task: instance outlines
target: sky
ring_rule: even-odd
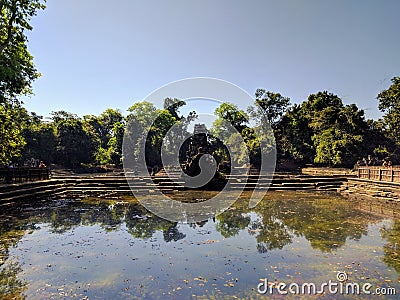
[[[400,0],[373,1],[339,0],[332,1],[320,0],[241,1],[233,0],[222,1],[214,0],[191,1],[181,0],[158,1],[114,0],[48,0],[46,9],[32,20],[34,30],[28,34],[30,51],[34,57],[35,65],[42,75],[34,84],[34,96],[24,100],[26,108],[46,117],[51,111],[64,110],[80,115],[92,114],[97,115],[109,108],[117,108],[125,112],[134,102],[143,100],[150,93],[169,82],[192,77],[210,77],[229,81],[253,95],[258,87],[290,97],[292,103],[300,103],[313,93],[326,90],[340,96],[345,104],[355,103],[366,112],[366,117],[375,119],[381,116],[376,98],[377,94],[390,86],[390,78],[400,75],[400,17]],[[213,108],[202,103],[198,108],[202,113]]]

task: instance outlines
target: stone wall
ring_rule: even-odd
[[[363,179],[353,178],[349,178],[347,182],[341,190],[341,193],[350,197],[360,199],[373,199],[383,201],[393,201],[400,202],[400,183],[396,183],[377,181]]]
[[[315,176],[340,176],[353,177],[358,176],[356,172],[350,169],[344,168],[338,168],[318,167],[307,167],[301,169],[301,173],[304,174]]]

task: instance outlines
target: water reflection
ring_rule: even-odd
[[[216,229],[225,237],[230,237],[236,235],[241,229],[248,228],[250,234],[256,237],[259,251],[264,252],[275,249],[281,249],[286,245],[292,243],[292,236],[303,236],[310,242],[312,247],[323,252],[329,252],[344,245],[348,238],[356,240],[360,239],[362,235],[367,234],[369,223],[377,218],[368,214],[356,210],[356,204],[338,197],[333,197],[333,199],[318,199],[307,200],[302,194],[302,197],[295,199],[288,198],[283,201],[269,199],[260,203],[252,212],[258,216],[255,220],[251,221],[246,208],[246,202],[241,202],[234,206],[233,210],[229,210],[217,217],[220,223],[216,225]]]
[[[346,244],[350,247],[358,247],[367,254],[369,249],[382,243],[382,255],[380,259],[389,267],[400,273],[400,221],[386,221],[383,217],[367,213],[357,209],[357,203],[336,196],[318,195],[303,193],[269,193],[266,199],[253,209],[249,209],[246,195],[228,210],[215,218],[200,223],[184,225],[167,221],[152,214],[132,199],[87,199],[79,200],[63,199],[33,203],[20,203],[1,207],[0,220],[0,298],[16,298],[18,294],[23,298],[31,292],[25,292],[31,285],[37,287],[44,283],[28,269],[36,267],[31,262],[40,260],[33,253],[43,251],[32,242],[40,236],[39,241],[50,239],[51,235],[63,236],[68,240],[75,230],[84,230],[85,234],[93,235],[100,234],[96,227],[100,228],[111,241],[117,237],[118,242],[111,242],[100,248],[91,245],[89,257],[102,255],[106,257],[98,262],[108,266],[107,259],[111,259],[110,245],[118,249],[128,246],[135,247],[127,251],[125,256],[135,253],[131,260],[136,262],[138,254],[148,258],[147,263],[155,264],[155,257],[162,256],[170,250],[175,249],[169,255],[171,259],[176,253],[178,261],[171,261],[167,264],[178,265],[168,275],[181,284],[186,281],[179,272],[185,272],[189,269],[207,272],[201,264],[194,263],[199,255],[204,255],[203,250],[192,247],[204,245],[208,247],[207,257],[216,269],[225,274],[232,273],[231,267],[251,278],[252,282],[244,281],[240,289],[234,292],[247,296],[254,291],[254,286],[267,268],[258,270],[257,266],[261,264],[277,265],[276,251],[283,251],[290,262],[282,264],[282,273],[287,272],[295,265],[300,269],[297,273],[313,277],[328,269],[330,264],[323,260],[318,263],[308,256],[306,263],[320,264],[311,271],[299,263],[305,259],[294,256],[323,254],[330,259],[334,260],[339,249],[346,251]],[[206,296],[216,286],[221,294],[232,293],[228,288],[239,284],[233,279],[228,283],[218,284],[217,280],[206,289],[200,285],[184,294],[181,288],[177,289],[186,296],[195,291],[202,291]],[[144,281],[149,276],[162,277],[166,267],[154,272],[145,263],[139,266],[135,265]],[[51,260],[65,250],[58,244],[49,242],[47,253],[51,252],[48,265],[52,266]],[[370,227],[378,223],[378,232],[382,235],[368,244],[359,243],[362,238],[373,237]],[[10,255],[10,249],[24,251],[23,268],[15,252]],[[106,294],[111,297],[122,297],[119,292],[120,286],[110,288],[117,294]],[[77,244],[74,249],[81,260],[85,255],[78,253],[81,246]],[[69,268],[78,268],[80,264],[75,265],[68,260]],[[143,295],[136,289],[128,295]],[[159,290],[164,290],[169,286],[159,284]],[[235,251],[232,247],[239,249],[246,249],[245,253]],[[21,250],[19,241],[25,246],[29,250]],[[80,270],[76,269],[72,273],[76,278]],[[262,256],[249,258],[255,252]],[[151,248],[147,248],[146,242],[150,240]],[[122,232],[129,233],[130,241]],[[117,281],[116,272],[111,282]],[[119,263],[124,264],[122,254]],[[94,262],[86,261],[89,267]],[[29,285],[25,278],[31,279]],[[46,272],[54,267],[47,267]],[[308,247],[303,241],[309,242]]]
[[[344,245],[348,238],[356,240],[360,239],[362,235],[367,233],[368,228],[368,224],[376,218],[365,214],[354,209],[354,203],[338,198],[336,199],[326,200],[302,201],[290,199],[278,202],[265,202],[256,209],[263,218],[263,223],[272,224],[271,226],[277,233],[277,238],[283,237],[289,244],[290,242],[288,231],[297,236],[304,236],[310,243],[313,248],[325,252],[329,252]]]
[[[23,280],[18,279],[17,276],[22,270],[19,264],[14,262],[11,262],[1,268],[0,275],[0,299],[23,299],[26,297],[21,294],[27,288],[27,282]]]
[[[400,275],[400,221],[396,220],[391,227],[387,228],[388,227],[382,227],[382,236],[388,241],[384,246],[384,252],[385,256],[384,256],[383,260],[388,266],[393,267]]]

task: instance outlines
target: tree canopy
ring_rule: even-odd
[[[27,42],[26,31],[32,30],[30,23],[32,17],[36,15],[38,11],[45,8],[44,1],[36,0],[1,0],[0,3],[0,61],[0,102],[11,101],[18,101],[19,96],[31,93],[32,83],[39,75],[33,63],[33,58],[27,48]]]
[[[395,77],[391,79],[392,83],[388,89],[383,91],[378,94],[377,98],[379,102],[378,108],[384,113],[383,119],[384,129],[385,133],[388,137],[396,142],[399,147],[400,145],[400,77]]]
[[[345,105],[338,95],[325,91],[309,95],[307,100],[300,104],[289,105],[289,99],[278,94],[259,89],[252,105],[246,111],[229,102],[222,103],[214,112],[217,117],[209,131],[211,154],[215,156],[217,162],[230,161],[232,157],[225,146],[229,146],[235,153],[235,165],[242,165],[248,160],[254,166],[259,166],[262,148],[257,132],[263,116],[273,121],[273,127],[276,141],[278,160],[282,162],[291,161],[300,165],[309,164],[352,167],[358,160],[372,154],[380,159],[389,158],[396,164],[400,147],[395,119],[398,114],[398,79],[393,79],[393,83],[389,88],[378,95],[381,109],[386,113],[382,120],[366,120],[363,111],[354,104]],[[55,163],[70,167],[85,165],[111,165],[122,166],[122,146],[124,135],[132,139],[134,147],[132,154],[136,158],[145,156],[148,166],[162,166],[161,157],[161,146],[167,155],[179,155],[179,161],[184,163],[188,146],[185,142],[178,150],[175,141],[185,139],[189,136],[188,125],[198,117],[194,111],[187,116],[181,115],[178,110],[187,103],[178,99],[166,98],[162,108],[158,108],[148,101],[137,102],[128,109],[128,114],[125,118],[120,110],[109,108],[99,115],[87,115],[82,118],[65,111],[52,112],[51,122],[45,122],[37,115],[28,113],[19,103],[1,105],[0,117],[3,133],[0,138],[0,160],[6,162],[11,156],[21,162],[31,159],[40,159],[48,164]],[[4,138],[12,136],[12,143]]]
[[[32,17],[36,15],[37,11],[45,8],[44,1],[36,0],[1,0],[0,3],[0,131],[1,135],[0,140],[0,164],[6,164],[12,158],[20,155],[25,142],[22,135],[23,127],[27,114],[21,106],[20,96],[32,94],[32,84],[34,80],[40,76],[34,65],[32,56],[28,50],[27,43],[26,31],[32,30],[30,23]]]

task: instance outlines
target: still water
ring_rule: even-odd
[[[264,200],[254,209],[248,209],[245,195],[224,213],[201,223],[189,224],[172,223],[153,215],[131,198],[107,199],[55,199],[34,203],[20,203],[0,207],[0,299],[57,299],[230,299],[234,298],[257,299],[266,299],[271,291],[263,295],[257,292],[258,286],[266,277],[269,283],[315,283],[317,287],[330,280],[338,283],[337,272],[346,272],[348,282],[373,285],[370,290],[373,294],[377,288],[395,288],[400,294],[400,221],[393,207],[371,205],[344,199],[334,195],[296,192],[269,192]],[[345,295],[349,298],[376,299],[374,295]],[[324,299],[335,299],[343,297],[326,293]],[[273,297],[279,299],[288,297],[278,295],[277,290],[272,289]],[[309,295],[287,295],[296,298],[310,298]],[[384,297],[395,299],[399,295]]]

